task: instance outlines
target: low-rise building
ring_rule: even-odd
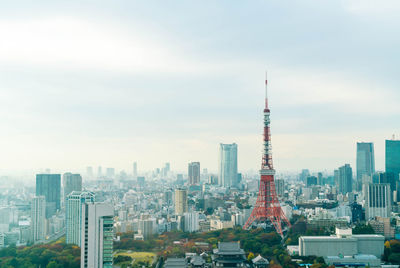
[[[246,259],[244,250],[240,248],[240,242],[218,242],[218,248],[214,249],[212,258],[213,266],[214,267],[246,267],[245,263]]]
[[[323,257],[332,256],[352,256],[360,254],[367,255],[373,255],[380,258],[383,253],[384,247],[384,237],[381,235],[352,235],[352,229],[342,229],[336,228],[336,235],[332,236],[303,236],[299,237],[299,256],[319,256]]]

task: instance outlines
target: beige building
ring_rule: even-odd
[[[175,214],[179,215],[183,215],[186,212],[188,212],[187,192],[187,190],[179,188],[175,190]]]

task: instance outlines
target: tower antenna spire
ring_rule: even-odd
[[[287,226],[291,226],[280,205],[278,197],[276,193],[274,177],[275,173],[272,163],[271,137],[270,130],[270,110],[268,106],[267,85],[267,75],[266,73],[265,84],[265,100],[264,119],[263,152],[262,163],[260,173],[261,177],[259,191],[256,203],[251,214],[243,228],[246,229],[250,228],[254,222],[261,222],[270,221],[275,228],[276,232],[283,237],[282,222],[283,220]]]

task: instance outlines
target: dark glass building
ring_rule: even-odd
[[[368,176],[369,178],[368,182],[371,182],[371,177],[375,170],[374,148],[373,143],[362,142],[358,142],[360,143],[357,143],[357,168],[356,166],[357,172],[357,186],[358,190],[361,190],[361,186],[363,182],[363,178],[364,176]]]
[[[385,147],[385,168],[387,173],[393,173],[395,176],[397,181],[399,179],[400,169],[400,140],[386,140]]]
[[[49,218],[54,215],[56,211],[60,209],[61,191],[61,174],[36,174],[36,196],[44,196],[46,203],[46,218]]]
[[[345,164],[345,165],[339,168],[338,173],[338,184],[339,192],[343,194],[344,195],[349,192],[352,192],[352,185],[353,181],[352,170],[351,166],[349,164]]]

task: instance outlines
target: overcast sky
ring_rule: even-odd
[[[36,169],[77,170],[90,166],[113,167],[131,172],[131,163],[137,160],[139,170],[151,170],[169,161],[173,170],[186,170],[188,161],[200,161],[202,168],[217,171],[218,144],[236,142],[238,146],[239,169],[243,171],[260,168],[262,143],[262,117],[265,71],[268,70],[274,164],[277,171],[294,171],[305,168],[330,171],[348,162],[355,168],[356,141],[371,141],[375,143],[377,169],[384,169],[384,140],[395,134],[400,135],[400,1],[339,0],[331,1],[240,1],[236,0],[204,1],[131,1],[26,1],[2,2],[0,15],[0,170]]]

